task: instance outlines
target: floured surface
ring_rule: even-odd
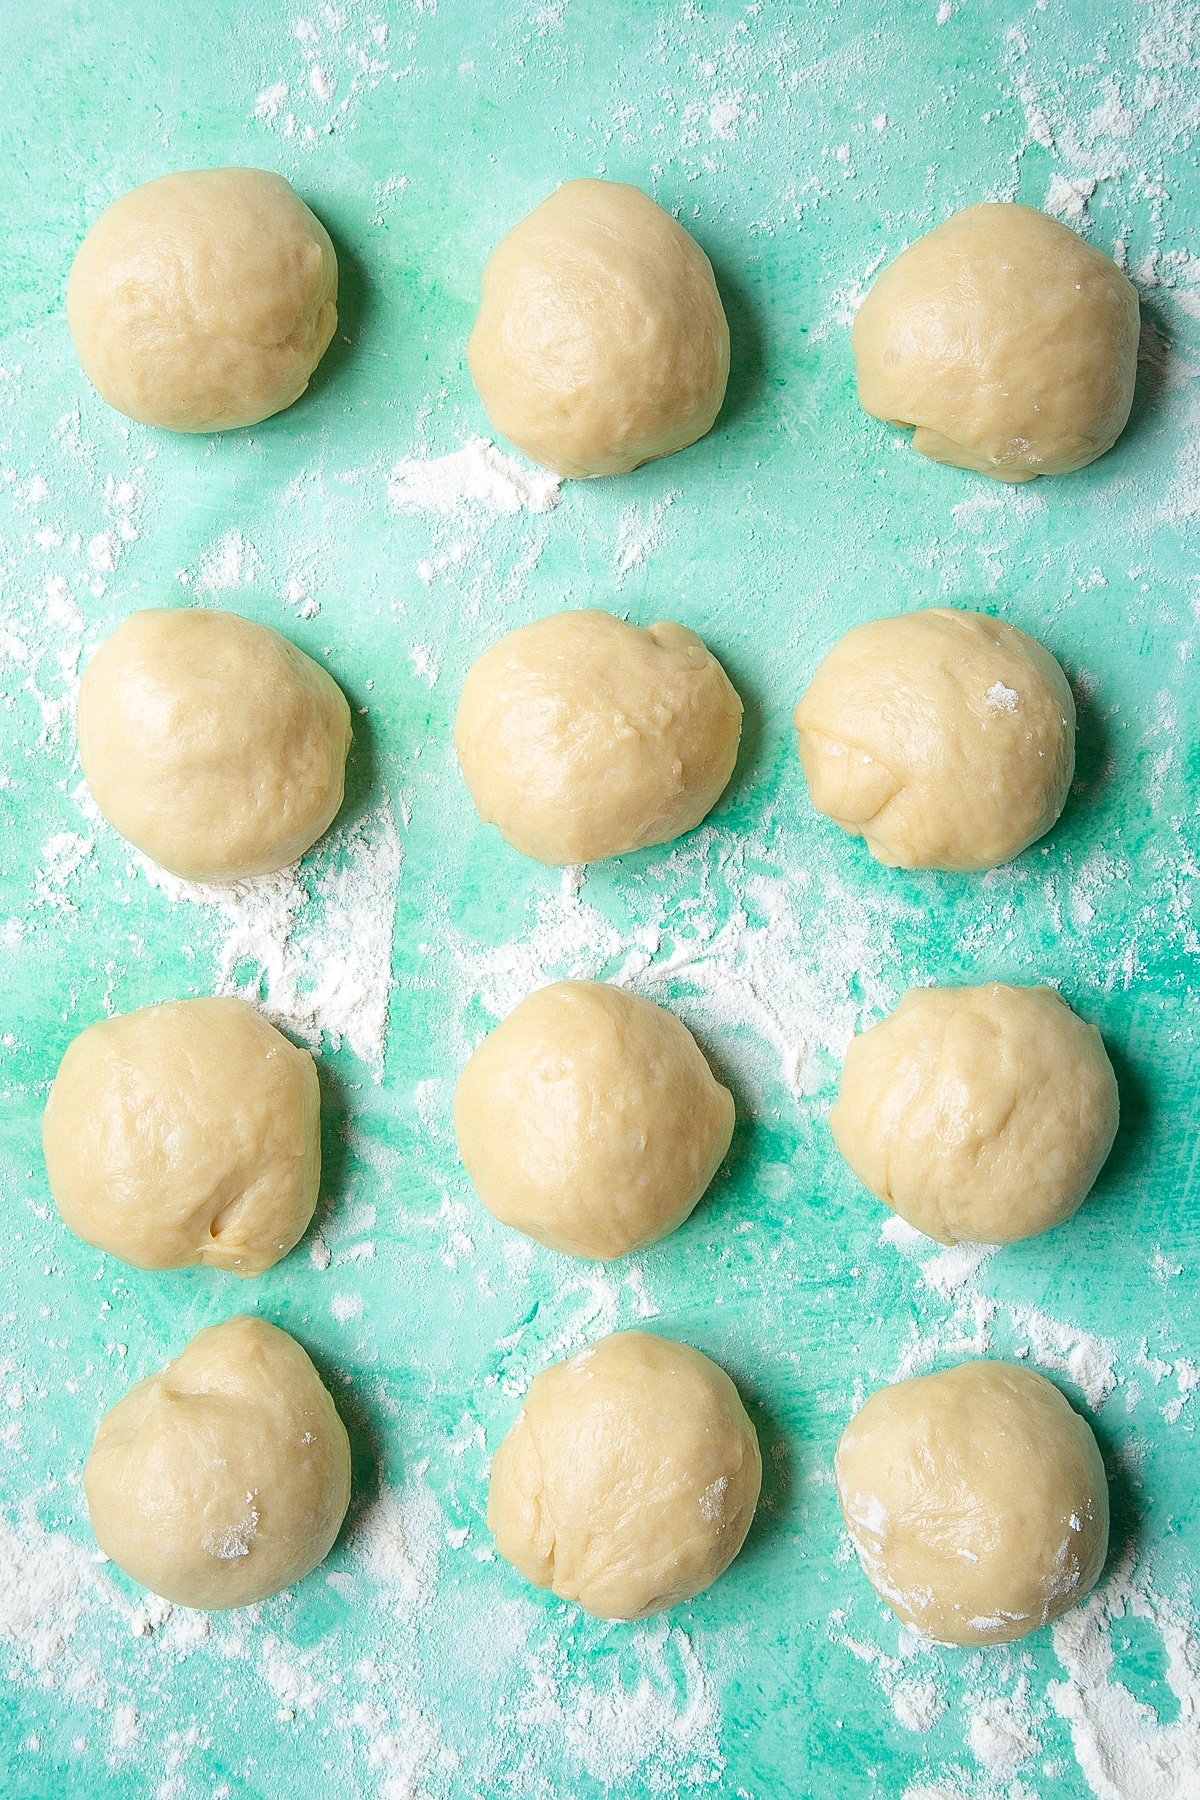
[[[1191,8],[1160,0],[1103,11],[1081,1],[627,8],[618,31],[576,0],[509,6],[484,25],[455,6],[220,4],[203,12],[17,26],[23,73],[0,133],[30,178],[16,187],[8,332],[0,343],[0,949],[8,1001],[0,1032],[6,1230],[0,1250],[0,1742],[17,1799],[183,1800],[334,1792],[399,1800],[640,1800],[647,1794],[845,1795],[848,1800],[1190,1800],[1200,1762],[1194,1075],[1197,970],[1195,792],[1200,271],[1193,214],[1198,43]],[[214,990],[247,993],[321,1060],[326,1183],[310,1237],[261,1281],[128,1272],[65,1235],[48,1200],[37,1142],[45,1087],[70,1036],[104,1012]],[[875,270],[956,205],[1014,196],[1047,207],[1120,257],[1143,294],[1145,335],[1134,422],[1115,452],[1079,476],[1011,491],[928,463],[856,408],[847,330]],[[969,1355],[1007,1355],[1046,1372],[1094,1419],[1114,1484],[1114,1559],[1088,1606],[1022,1645],[973,1656],[923,1647],[879,1605],[847,1550],[832,1484],[833,1444],[868,1388]],[[702,445],[616,482],[560,485],[493,440],[463,364],[479,271],[497,237],[567,175],[641,181],[699,237],[725,294],[735,348],[728,412]],[[488,1458],[544,1363],[635,1324],[695,1342],[739,1380],[764,1442],[764,1506],[742,1556],[713,1592],[664,1620],[613,1628],[528,1592],[493,1555],[484,1519]],[[237,608],[289,634],[343,683],[355,713],[346,809],[332,835],[295,871],[220,892],[187,889],[130,852],[85,803],[71,742],[77,676],[98,640],[133,607],[171,603]],[[846,1041],[917,982],[1051,980],[1104,1034],[1122,1085],[1123,1130],[1097,1192],[1066,1229],[1004,1251],[927,1244],[860,1192],[833,1153],[825,1121]],[[839,633],[877,614],[946,602],[999,613],[1041,638],[1067,668],[1080,708],[1078,780],[1059,828],[1016,864],[980,879],[888,872],[809,809],[789,723],[800,689]],[[212,1620],[166,1607],[94,1559],[78,1477],[98,1416],[204,1325],[249,1307],[291,1329],[318,1357],[352,1429],[357,1497],[341,1545],[292,1597]],[[563,1262],[493,1224],[460,1173],[449,1119],[454,1079],[471,1046],[534,985],[567,974],[606,977],[676,1008],[711,1054],[740,1111],[726,1174],[675,1237],[608,1269]],[[168,439],[112,415],[82,384],[68,346],[60,294],[76,241],[109,198],[171,166],[225,162],[280,167],[330,226],[343,258],[341,330],[308,399],[257,431],[217,441]],[[452,759],[452,715],[467,666],[500,633],[566,603],[692,625],[720,656],[748,705],[742,758],[727,802],[683,844],[584,872],[526,864],[477,823]]]

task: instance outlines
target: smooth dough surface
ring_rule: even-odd
[[[821,663],[795,713],[800,754],[814,806],[848,832],[863,837],[875,858],[886,865],[973,871],[1001,866],[1050,829],[1065,804],[1074,770],[1075,708],[1069,684],[1054,658],[1023,631],[985,615],[939,608],[871,622],[847,633]]]
[[[84,1240],[142,1269],[166,1269],[202,1264],[253,1277],[279,1261],[303,1235],[313,1214],[320,1180],[320,1094],[315,1062],[244,1001],[234,998],[203,998],[154,1006],[93,1024],[74,1040],[63,1057],[43,1118],[43,1142],[51,1189],[65,1223]]]
[[[970,1646],[1017,1640],[1062,1615],[1091,1591],[1108,1554],[1109,1500],[1104,1467],[1093,1431],[1051,1383],[1032,1371],[996,1361],[975,1361],[880,1389],[868,1399],[845,1430],[836,1453],[836,1480],[845,1522],[870,1582],[900,1618],[934,1641]]]
[[[839,1149],[863,1184],[915,1228],[942,1242],[1008,1243],[1047,1231],[1072,1215],[1086,1197],[1112,1145],[1118,1122],[1118,1087],[1098,1030],[1080,1019],[1052,988],[991,985],[908,992],[894,1013],[851,1042],[830,1124]]]
[[[608,1260],[657,1241],[683,1222],[709,1185],[730,1144],[734,1120],[733,1096],[715,1078],[692,1035],[676,1017],[651,1002],[606,984],[565,980],[532,993],[480,1044],[461,1075],[455,1096],[455,1123],[462,1156],[482,1201],[497,1218],[560,1252]]]
[[[711,1585],[738,1554],[753,1518],[762,1479],[757,1435],[730,1378],[703,1354],[670,1340],[632,1331],[608,1337],[533,1380],[520,1416],[493,1460],[488,1517],[500,1553],[532,1582],[602,1618],[634,1620],[679,1604]]]
[[[82,677],[77,722],[80,759],[89,788],[102,813],[119,832],[167,870],[197,882],[223,882],[276,871],[296,861],[328,828],[343,801],[345,764],[351,740],[350,709],[339,687],[322,667],[273,630],[232,613],[197,609],[153,609],[134,613],[102,644]]]
[[[98,1545],[135,1581],[176,1604],[210,1611],[243,1606],[263,1600],[300,1580],[324,1559],[336,1539],[350,1500],[350,1445],[334,1404],[305,1350],[288,1334],[259,1318],[242,1316],[200,1331],[177,1360],[135,1387],[103,1417],[83,1476],[86,1496]]]
[[[122,195],[98,219],[75,257],[68,288],[68,319],[80,362],[96,389],[113,407],[140,422],[181,432],[210,432],[254,424],[288,407],[302,395],[337,326],[337,263],[327,231],[282,176],[255,169],[233,168],[168,174]]]
[[[879,275],[858,313],[852,333],[860,401],[868,413],[902,426],[914,426],[914,448],[936,461],[1013,482],[1080,469],[1110,449],[1127,422],[1133,398],[1139,338],[1137,291],[1111,259],[1051,216],[1020,204],[984,203],[959,212],[908,248]]]
[[[586,863],[671,841],[699,824],[715,804],[732,775],[740,739],[742,704],[721,666],[695,633],[677,624],[660,623],[641,630],[600,610],[561,612],[512,632],[477,659],[466,678],[456,718],[455,741],[461,767],[480,815],[522,853],[552,865]]]
[[[729,370],[729,329],[707,256],[677,221],[635,186],[587,178],[565,183],[501,240],[483,273],[481,306],[467,351],[471,372],[493,426],[535,461],[567,478],[617,474],[683,449],[707,433],[721,408]]]

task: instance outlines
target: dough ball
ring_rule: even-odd
[[[601,1618],[632,1620],[673,1607],[708,1588],[737,1556],[752,1521],[761,1486],[761,1462],[755,1430],[729,1377],[700,1352],[669,1340],[632,1331],[610,1336],[533,1380],[522,1411],[493,1460],[488,1517],[500,1553],[533,1583]]]
[[[469,368],[493,426],[533,460],[567,478],[619,474],[687,447],[709,431],[723,403],[729,369],[729,331],[709,260],[675,219],[634,186],[600,180],[574,180],[563,185],[502,239],[484,270],[481,306],[468,348]]]
[[[117,199],[96,222],[76,256],[68,285],[67,312],[77,353],[89,379],[112,407],[145,424],[186,432],[212,432],[255,424],[298,400],[332,338],[336,324],[337,264],[327,231],[282,176],[249,168],[180,172],[149,182]]]
[[[839,1096],[829,1120],[838,1148],[863,1184],[915,1228],[942,1242],[1008,1243],[1036,1235],[1067,1220],[1083,1202],[1111,1148],[1119,1118],[1117,1084],[1098,1031],[1078,1018],[1050,987],[990,986],[916,990],[908,993],[894,1013],[854,1040],[847,1054]]]
[[[879,862],[900,867],[969,871],[989,869],[1007,862],[1050,829],[1062,811],[1074,772],[1075,708],[1070,688],[1060,667],[1041,645],[1013,626],[986,616],[938,608],[875,621],[848,632],[821,663],[795,714],[800,754],[814,805],[846,831],[862,837]]]
[[[462,1157],[484,1205],[500,1220],[564,1254],[608,1260],[659,1240],[683,1222],[709,1185],[730,1144],[734,1120],[733,1096],[716,1079],[686,1026],[654,1003],[599,982],[563,981],[533,993],[478,1047],[458,1081],[454,1117]]]
[[[320,1179],[320,1098],[316,1066],[307,1051],[294,1046],[254,1009],[236,998],[207,998],[156,1005],[92,1025],[69,1045],[53,1085],[43,1121],[43,1142],[51,1189],[65,1223],[81,1238],[139,1268],[164,1269],[203,1264],[248,1276],[260,1274],[287,1254],[305,1232],[314,1211]]]
[[[467,675],[457,715],[455,741],[461,766],[480,815],[522,853],[554,866],[589,862],[672,841],[701,823],[733,775],[740,736],[742,704],[721,666],[694,632],[666,622],[640,630],[601,611],[568,611],[515,630],[481,656]]]
[[[87,783],[101,812],[122,835],[175,875],[199,882],[225,882],[277,871],[299,859],[328,828],[343,801],[345,764],[351,740],[350,713],[345,697],[327,672],[278,633],[230,612],[154,609],[134,613],[103,643],[82,677],[77,718],[79,753]]]
[[[212,1611],[250,1605],[291,1586],[324,1560],[339,1533],[350,1496],[350,1445],[334,1403],[306,1352],[290,1335],[256,1317],[241,1316],[199,1332],[179,1358],[133,1388],[101,1421],[83,1479],[94,1532],[101,1549],[134,1580],[175,1604]]]
[[[944,1643],[974,1645],[1017,1640],[1062,1615],[1091,1591],[1108,1554],[1109,1500],[1103,1464],[1093,1431],[1052,1384],[1036,1373],[998,1361],[971,1361],[940,1373],[905,1380],[875,1392],[847,1426],[836,1453],[836,1479],[845,1522],[870,1582],[899,1617],[925,1636]]]
[[[880,274],[857,315],[852,335],[860,401],[867,412],[892,423],[915,427],[914,448],[936,461],[1013,482],[1080,469],[1111,448],[1127,422],[1133,398],[1139,337],[1137,291],[1111,260],[1062,224],[1028,205],[985,203],[964,210],[918,240]]]

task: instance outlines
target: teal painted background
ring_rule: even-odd
[[[1151,1794],[1136,1747],[1102,1772],[1103,1735],[1127,1716],[1185,1793],[1197,1791],[1196,1502],[1196,675],[1200,268],[1196,260],[1196,11],[1164,0],[798,5],[517,4],[139,6],[3,3],[6,84],[0,160],[8,206],[0,376],[0,952],[4,980],[0,1270],[0,1741],[13,1800],[320,1794],[552,1797],[713,1791],[742,1797]],[[351,894],[390,804],[402,847],[383,1080],[349,1046],[322,1045],[326,1161],[317,1267],[306,1245],[261,1281],[129,1272],[66,1235],[48,1201],[37,1130],[48,1083],[70,1036],[104,1011],[212,989],[233,928],[218,912],[164,894],[81,809],[70,719],[79,660],[132,608],[193,601],[238,607],[325,658],[359,710],[347,813],[363,835],[317,854],[302,983],[320,981],[343,861]],[[388,496],[398,458],[447,455],[487,427],[463,362],[481,267],[496,237],[567,175],[632,179],[680,214],[713,258],[734,332],[731,395],[716,431],[692,451],[619,480],[566,488],[552,513],[404,512]],[[1107,1587],[1076,1631],[983,1656],[912,1650],[846,1553],[830,1476],[832,1448],[859,1396],[920,1356],[941,1363],[972,1351],[1028,1355],[1093,1415],[1112,1477],[1116,1528]],[[1144,295],[1144,351],[1132,424],[1113,453],[1082,474],[1014,491],[925,463],[856,407],[847,325],[871,269],[953,208],[987,196],[1053,204],[1126,260]],[[1070,1227],[971,1268],[881,1237],[883,1217],[832,1155],[825,1122],[845,1041],[916,980],[1052,979],[1104,1033],[1122,1082],[1122,1134],[1092,1199]],[[606,1627],[525,1589],[488,1551],[485,1470],[533,1372],[568,1346],[643,1320],[709,1351],[739,1380],[765,1444],[765,1501],[743,1556],[716,1589],[662,1623]],[[678,1006],[735,1090],[740,1122],[726,1172],[675,1237],[607,1273],[525,1248],[480,1212],[458,1166],[448,1119],[453,1080],[470,1044],[535,978],[630,971],[639,988]],[[203,1325],[252,1307],[298,1334],[331,1380],[355,1438],[356,1503],[327,1568],[251,1616],[157,1618],[120,1574],[94,1564],[78,1476],[99,1414]],[[983,879],[887,872],[811,812],[792,743],[791,708],[822,653],[855,622],[945,600],[997,613],[1036,633],[1068,668],[1081,705],[1078,781],[1060,827],[1016,864]],[[577,898],[476,823],[449,742],[462,673],[499,632],[568,603],[698,627],[746,697],[746,738],[734,784],[711,823],[679,847],[593,869]],[[255,431],[192,441],[144,431],[107,410],[81,379],[66,334],[62,290],[77,242],[109,199],[166,169],[245,162],[284,171],[334,233],[342,268],[341,332],[303,402]],[[1005,1760],[981,1730],[1001,1706],[1025,1735]],[[1095,1672],[1072,1728],[1071,1668]],[[263,972],[234,951],[230,979],[263,988]]]

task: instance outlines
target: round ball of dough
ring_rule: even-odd
[[[290,1335],[256,1317],[241,1316],[199,1332],[179,1358],[133,1388],[101,1421],[83,1477],[94,1532],[101,1549],[133,1579],[174,1604],[211,1611],[250,1605],[291,1586],[324,1560],[337,1536],[350,1501],[350,1442],[327,1389],[304,1349]]]
[[[455,1122],[461,1154],[481,1199],[492,1215],[553,1249],[575,1256],[609,1260],[659,1240],[681,1224],[703,1195],[729,1147],[734,1123],[733,1096],[716,1080],[688,1028],[659,1006],[610,985],[565,980],[533,993],[478,1047],[460,1077],[455,1098]]]
[[[915,242],[879,275],[858,313],[852,333],[860,402],[869,414],[915,429],[913,447],[934,460],[1012,482],[1080,469],[1111,448],[1127,422],[1133,398],[1139,337],[1138,293],[1112,260],[1054,219],[1027,205],[983,203],[964,210]]]
[[[76,256],[68,285],[67,312],[75,347],[86,374],[107,402],[136,421],[177,431],[212,432],[255,424],[298,400],[332,338],[336,323],[337,268],[335,252],[325,228],[279,174],[238,168],[174,173],[142,185],[115,201],[94,225]]]
[[[761,1460],[755,1430],[729,1377],[700,1352],[669,1340],[634,1331],[609,1336],[568,1361],[541,1372],[529,1389],[522,1413],[497,1452],[492,1467],[488,1520],[500,1553],[533,1583],[601,1618],[632,1620],[673,1607],[709,1587],[737,1556],[752,1521],[761,1486]]]
[[[328,828],[343,800],[345,764],[351,740],[350,713],[343,693],[325,670],[273,630],[229,612],[153,609],[134,613],[103,644],[85,671],[80,690],[77,725],[80,760],[93,799],[115,829],[168,871],[197,882],[223,882],[273,872],[297,861]]]
[[[848,632],[821,663],[795,713],[800,755],[815,807],[851,834],[862,836],[874,856],[885,865],[963,871],[988,870],[1012,859],[1054,825],[1065,803],[1074,771],[1075,707],[1068,681],[1051,654],[1019,629],[983,615],[938,608],[875,621]]]
[[[942,1242],[1010,1243],[1050,1229],[1071,1216],[1083,1202],[1110,1150],[1118,1123],[1117,1083],[1098,1031],[1078,1018],[1053,989],[993,985],[908,992],[893,1014],[852,1041],[830,1123],[839,1150],[864,1185],[915,1228]]]
[[[687,447],[709,431],[723,403],[729,369],[729,331],[709,260],[678,222],[636,187],[602,180],[574,180],[563,185],[502,239],[484,270],[481,306],[467,351],[471,373],[493,426],[533,460],[567,478],[619,474]]]
[[[260,1274],[287,1254],[305,1232],[315,1208],[320,1178],[320,1094],[315,1064],[308,1052],[293,1045],[253,1008],[237,998],[207,998],[157,1005],[93,1024],[69,1045],[53,1085],[43,1120],[43,1143],[51,1190],[65,1223],[81,1238],[139,1268],[164,1269],[203,1264],[248,1276]]]
[[[677,624],[660,623],[641,630],[599,610],[561,612],[510,633],[475,662],[464,684],[454,731],[460,764],[482,820],[495,824],[516,850],[551,865],[585,863],[672,841],[702,822],[732,776],[740,737],[742,704],[720,665],[695,633]]]
[[[1093,1431],[1052,1384],[1036,1373],[998,1361],[971,1361],[941,1373],[906,1380],[876,1391],[855,1416],[839,1441],[835,1475],[846,1525],[870,1582],[899,1617],[927,1637],[947,1644],[974,1645],[1017,1640],[1065,1613],[1094,1587],[1106,1560],[1110,1503],[1103,1464]]]

